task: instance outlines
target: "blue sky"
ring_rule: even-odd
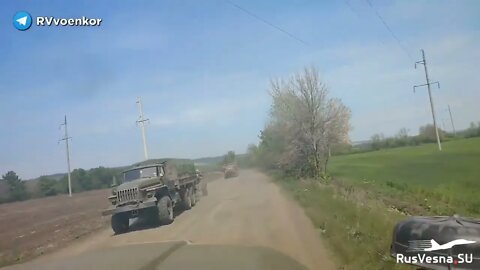
[[[65,171],[65,149],[57,140],[63,136],[59,126],[64,114],[68,114],[71,143],[72,167],[116,166],[130,164],[143,158],[140,131],[135,122],[138,113],[134,98],[143,96],[145,115],[152,120],[146,129],[151,156],[192,158],[222,154],[229,150],[244,152],[248,143],[255,143],[268,117],[270,101],[267,91],[270,78],[289,76],[306,66],[315,65],[330,88],[332,96],[339,97],[352,109],[352,141],[368,139],[374,133],[394,134],[404,126],[414,135],[419,126],[432,121],[425,89],[413,94],[411,85],[424,83],[424,72],[413,69],[413,62],[419,60],[421,48],[425,49],[432,80],[440,80],[442,88],[434,91],[439,121],[449,129],[447,103],[452,107],[457,128],[466,128],[471,121],[480,121],[480,80],[478,74],[480,59],[480,1],[371,1],[408,51],[403,51],[364,0],[326,1],[297,0],[283,1],[236,1],[236,3],[304,40],[307,46],[249,16],[225,1],[170,1],[4,1],[0,14],[0,174],[13,169],[23,178]],[[80,17],[103,18],[101,27],[35,27],[22,33],[12,26],[12,16],[19,10],[29,11],[33,16]]]

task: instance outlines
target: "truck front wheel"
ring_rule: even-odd
[[[118,213],[120,214],[114,214],[111,219],[111,226],[115,234],[121,234],[127,232],[129,228],[129,220],[128,216],[122,213]]]
[[[160,224],[168,224],[172,223],[174,219],[173,206],[171,199],[167,196],[163,196],[158,202],[157,204],[158,212],[158,220]]]

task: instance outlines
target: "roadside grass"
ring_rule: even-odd
[[[443,144],[443,151],[439,152],[434,144],[383,150],[372,152],[338,156],[333,157],[329,168],[333,179],[327,185],[314,180],[300,180],[273,172],[274,179],[298,201],[319,231],[334,255],[340,269],[413,269],[408,266],[396,264],[390,256],[389,252],[394,224],[410,215],[449,215],[458,214],[478,217],[480,212],[480,138],[453,140]]]
[[[372,190],[384,197],[402,203],[408,202],[410,209],[406,209],[408,214],[424,214],[447,215],[459,214],[469,216],[480,216],[480,197],[479,193],[480,187],[480,137],[450,141],[443,144],[443,151],[438,151],[435,144],[430,144],[418,146],[383,150],[373,152],[333,157],[330,166],[330,173],[335,179],[351,184],[357,188]]]
[[[278,183],[291,194],[302,206],[313,223],[319,230],[322,237],[340,269],[370,269],[411,269],[404,265],[395,264],[394,259],[390,257],[390,242],[392,238],[392,230],[396,222],[406,217],[397,211],[387,211],[385,207],[376,201],[365,198],[363,194],[340,189],[332,185],[325,185],[313,180],[300,180],[277,175]]]

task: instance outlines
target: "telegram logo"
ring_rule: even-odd
[[[32,18],[30,14],[28,12],[20,11],[15,14],[13,18],[13,24],[15,28],[21,31],[23,31],[27,30],[31,27],[32,23]]]

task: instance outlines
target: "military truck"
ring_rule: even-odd
[[[224,173],[224,177],[225,179],[238,176],[238,168],[236,164],[228,164],[223,167]]]
[[[163,162],[145,165],[139,165],[123,172],[123,182],[119,185],[112,188],[112,195],[107,198],[112,205],[107,209],[102,212],[102,215],[111,215],[111,227],[116,234],[128,232],[130,219],[139,217],[152,218],[157,224],[168,224],[174,221],[174,208],[180,206],[187,210],[193,207],[196,203],[198,199],[199,184],[201,179],[201,174],[195,171],[192,163],[193,172],[182,172],[180,175],[177,170],[177,166],[172,162]]]

